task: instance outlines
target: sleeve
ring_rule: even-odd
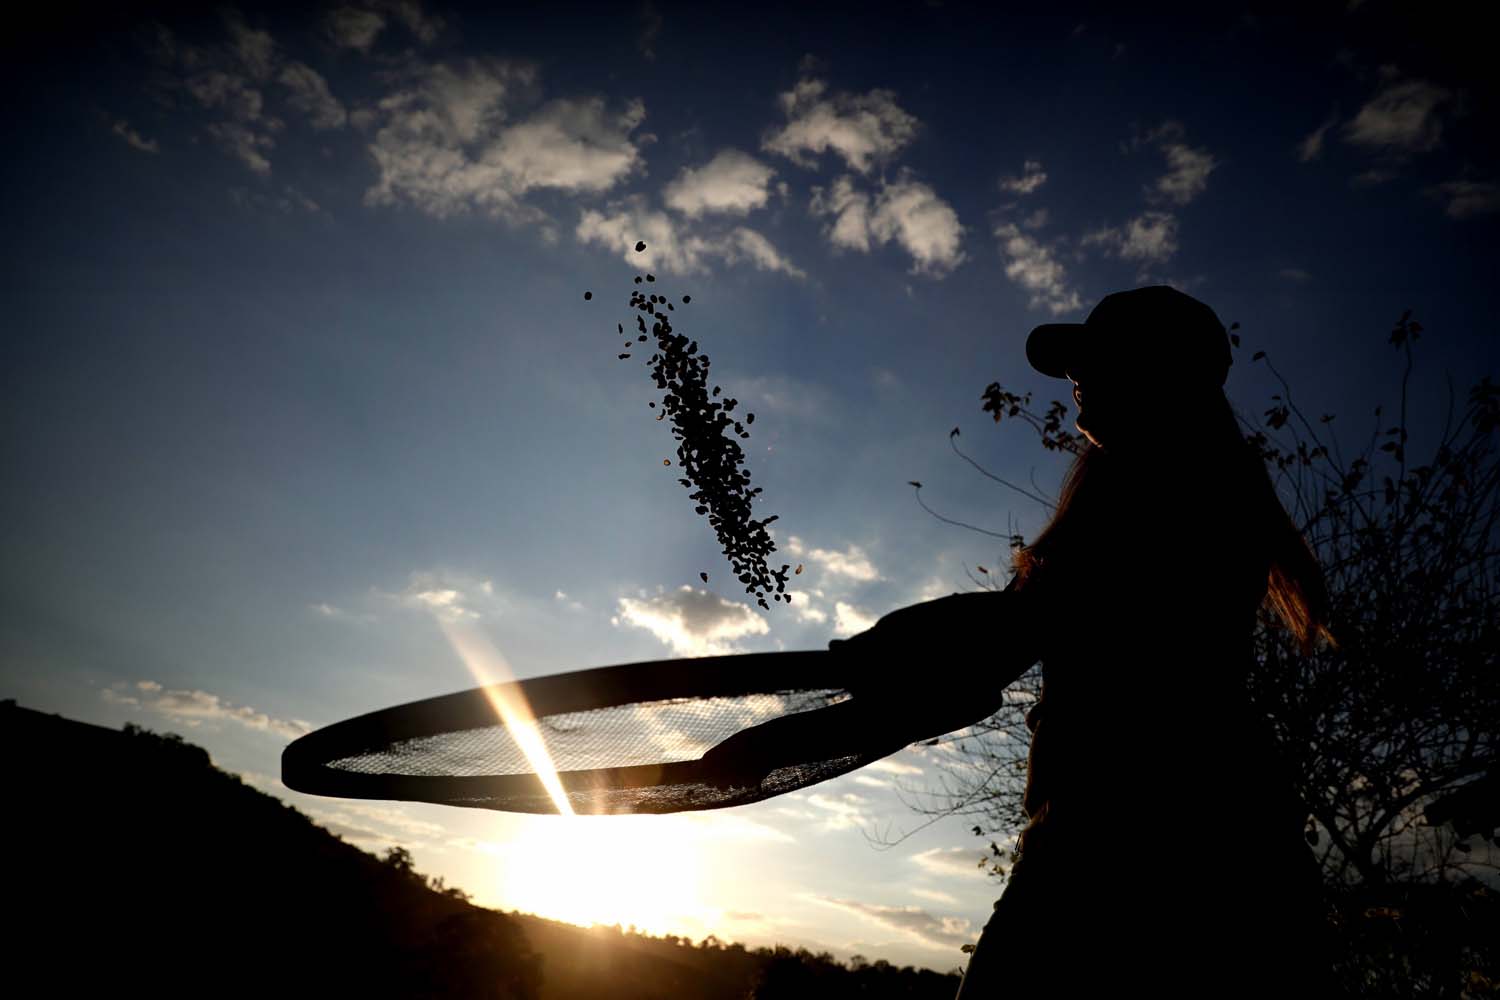
[[[814,711],[780,717],[736,733],[703,755],[707,772],[727,781],[743,781],[788,764],[832,758],[858,750],[884,756],[907,745],[967,727],[999,710],[1006,686],[1036,661],[1043,625],[1032,597],[1012,586],[1001,592],[960,593],[903,608],[882,617],[871,629],[829,644],[834,654],[848,659],[850,700]]]
[[[1037,595],[1013,584],[1003,591],[960,593],[898,609],[882,617],[873,627],[846,640],[833,640],[830,649],[851,659],[851,693],[878,715],[899,716],[925,732],[912,740],[929,738],[966,727],[992,714],[1001,707],[1004,689],[1038,660],[1049,616]]]

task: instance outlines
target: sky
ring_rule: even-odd
[[[0,696],[77,719],[181,732],[231,770],[368,850],[406,845],[418,866],[493,907],[758,944],[778,942],[946,969],[960,966],[999,889],[980,869],[987,845],[961,816],[930,823],[914,809],[952,763],[920,747],[806,791],[733,810],[668,817],[543,817],[298,795],[278,783],[280,749],[311,727],[473,685],[441,630],[446,620],[480,627],[520,677],[664,657],[819,648],[908,603],[975,588],[976,566],[1005,566],[1004,542],[940,522],[916,504],[991,530],[1035,534],[1045,509],[988,481],[949,450],[949,432],[987,469],[1052,495],[1064,467],[1020,425],[993,425],[980,403],[990,381],[1050,401],[1063,389],[1025,366],[1024,336],[1038,322],[1079,321],[1109,291],[1168,283],[1207,302],[1244,337],[1225,388],[1252,423],[1281,389],[1250,352],[1265,350],[1309,410],[1334,413],[1352,442],[1399,396],[1401,368],[1386,336],[1407,308],[1424,325],[1409,399],[1416,448],[1441,424],[1449,375],[1458,389],[1497,369],[1495,256],[1500,189],[1490,65],[1453,5],[1305,4],[1294,17],[1242,5],[1132,19],[1054,4],[1046,12],[946,4],[727,7],[654,3],[502,11],[399,0],[354,0],[346,5],[127,7],[106,15],[60,5],[6,41],[3,334],[0,374]],[[783,562],[800,564],[793,605],[755,606],[665,461],[676,451],[641,357],[621,361],[615,327],[643,270],[683,305],[673,322],[712,356],[711,379],[758,417],[743,447]],[[1161,532],[1186,485],[1163,483]]]

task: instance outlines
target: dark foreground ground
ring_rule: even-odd
[[[531,916],[484,910],[419,875],[400,851],[380,859],[344,842],[292,808],[214,767],[205,751],[178,738],[131,728],[119,732],[5,704],[0,709],[0,738],[9,772],[5,833],[7,937],[3,992],[13,996],[279,997],[572,998],[717,998],[777,997],[952,998],[958,977],[877,962],[851,969],[824,955],[642,936],[608,928],[584,929]]]

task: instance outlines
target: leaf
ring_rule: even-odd
[[[795,570],[795,575],[801,575],[804,569],[804,564],[799,563]]]
[[[700,577],[702,581],[706,584],[709,578],[707,572],[700,572]]]
[[[585,301],[592,300],[592,291],[586,291],[583,296]]]
[[[950,439],[954,437],[960,436],[960,429],[957,425],[950,432]]]
[[[1240,346],[1240,336],[1237,334],[1231,333],[1229,338],[1233,347],[1238,349]]]
[[[643,241],[638,241],[635,245],[636,252],[642,252],[646,247],[646,243]]]
[[[1252,357],[1252,361],[1259,361],[1265,357],[1265,351],[1256,351]]]
[[[919,481],[909,481],[909,485],[911,485],[916,488],[921,489],[922,485]]]

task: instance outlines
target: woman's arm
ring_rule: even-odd
[[[986,591],[957,594],[901,608],[881,618],[875,626],[846,640],[830,642],[830,649],[851,659],[851,689],[856,701],[863,699],[872,715],[902,719],[913,732],[910,743],[961,729],[993,714],[1002,706],[1004,690],[1038,660],[1049,617],[1036,595],[1013,585],[1000,592]]]
[[[908,606],[884,616],[869,630],[829,644],[831,652],[849,661],[851,699],[828,708],[777,718],[739,733],[715,746],[702,759],[736,781],[752,775],[757,779],[778,767],[858,753],[890,754],[911,743],[961,729],[992,714],[1001,707],[1004,689],[1036,661],[1045,622],[1035,601],[1015,587],[1001,592],[964,593]]]

